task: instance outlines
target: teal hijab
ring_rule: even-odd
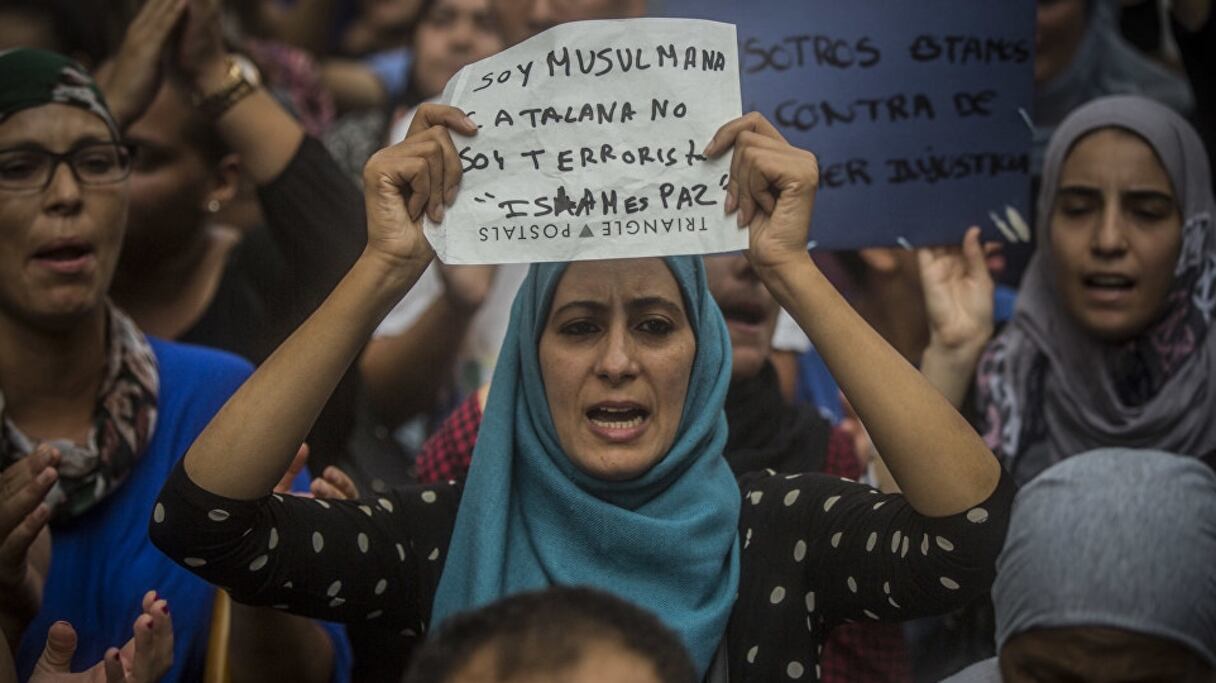
[[[738,521],[742,495],[722,454],[728,432],[723,409],[731,372],[731,349],[725,321],[707,289],[703,263],[697,256],[664,259],[680,287],[697,346],[683,413],[673,445],[661,461],[637,479],[619,482],[597,480],[578,469],[561,449],[546,398],[538,357],[538,344],[565,263],[533,264],[516,297],[506,337],[499,357],[446,562],[434,603],[432,623],[515,593],[555,585],[586,585],[604,590],[655,612],[667,625],[680,634],[703,675],[724,633],[736,594],[739,574]]]

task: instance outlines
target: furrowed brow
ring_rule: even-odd
[[[663,309],[670,315],[674,317],[683,318],[684,314],[683,307],[668,299],[663,297],[656,296],[654,297],[645,297],[634,299],[628,302],[627,307],[631,312],[635,312],[658,308]]]

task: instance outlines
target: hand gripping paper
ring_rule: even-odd
[[[425,234],[443,263],[464,264],[578,260],[722,252],[747,248],[747,236],[723,210],[730,155],[709,161],[700,154],[718,128],[741,113],[736,34],[733,24],[686,19],[636,19],[578,22],[560,25],[494,56],[465,67],[448,83],[442,100],[465,111],[480,126],[477,136],[452,135],[464,171],[457,199],[438,226],[427,219]]]

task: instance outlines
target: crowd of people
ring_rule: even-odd
[[[1038,0],[1033,148],[1034,242],[1026,252],[983,243],[978,227],[960,231],[958,245],[810,253],[818,163],[756,112],[725,123],[705,141],[705,156],[733,158],[723,206],[750,235],[744,253],[503,266],[448,266],[437,260],[421,229],[461,195],[453,136],[478,134],[463,111],[434,101],[457,70],[567,20],[644,17],[644,0],[5,0],[0,14],[0,683],[203,681],[857,681],[1216,681],[1216,388],[1216,334],[1216,205],[1212,172],[1216,27],[1210,0]]]

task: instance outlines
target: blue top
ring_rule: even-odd
[[[169,601],[174,629],[174,665],[162,680],[167,683],[201,680],[215,588],[178,566],[150,543],[147,529],[155,499],[174,466],[225,401],[251,373],[251,366],[239,357],[219,351],[149,339],[159,365],[161,385],[156,426],[151,442],[125,484],[81,518],[52,528],[52,564],[46,582],[42,609],[29,625],[16,656],[20,680],[26,680],[41,653],[49,627],[57,620],[70,621],[79,637],[72,669],[78,672],[101,661],[108,646],[120,647],[131,638],[143,595],[152,588]],[[350,651],[343,629],[323,623],[334,644],[335,682],[349,679]],[[303,472],[295,487],[307,486],[308,478]]]
[[[400,99],[409,84],[410,68],[412,61],[412,53],[407,47],[378,52],[363,58],[364,65],[371,70],[384,87],[390,102],[395,102]]]

